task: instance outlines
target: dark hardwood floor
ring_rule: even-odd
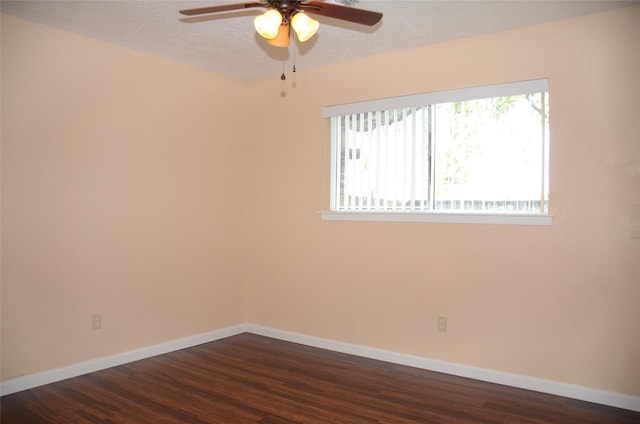
[[[243,334],[218,341],[5,396],[1,400],[1,420],[2,424],[19,423],[258,423],[262,424],[327,423],[345,424],[354,423],[516,423],[520,424],[560,423],[564,424],[607,423],[640,424],[640,413],[457,377],[323,350],[249,334]]]

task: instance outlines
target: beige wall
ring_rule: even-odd
[[[256,127],[267,128],[280,121],[278,136],[264,142],[255,135],[253,177],[262,188],[252,198],[246,275],[249,322],[290,331],[453,362],[636,395],[640,393],[640,238],[632,238],[632,227],[640,224],[640,6],[598,15],[382,55],[316,69],[305,69],[303,56],[298,59],[296,88],[285,82],[283,97],[276,77],[249,83],[252,92],[272,107],[262,106]],[[550,208],[555,217],[551,227],[494,226],[412,223],[323,222],[316,211],[328,209],[328,124],[321,119],[321,106],[392,96],[546,77],[550,80],[551,135]],[[448,316],[449,328],[446,334],[436,332],[437,315]]]
[[[2,25],[2,380],[72,364],[85,360],[144,347],[244,322],[243,297],[239,279],[236,207],[241,195],[232,183],[240,175],[236,162],[240,120],[236,111],[242,108],[242,86],[239,81],[3,15]],[[102,313],[103,331],[91,330],[91,315]]]
[[[281,84],[277,76],[254,81],[237,81],[3,16],[2,74],[3,256],[2,307],[3,379],[247,321],[264,326],[437,359],[640,396],[640,238],[631,238],[633,226],[640,226],[640,125],[637,115],[640,105],[640,6],[582,18],[377,56],[315,69],[306,69],[301,56],[296,76]],[[316,211],[328,208],[328,133],[321,106],[397,95],[545,77],[550,79],[551,115],[551,212],[556,216],[551,227],[492,226],[412,223],[347,223],[322,221]],[[91,332],[90,315],[104,313],[105,331]],[[437,315],[449,317],[449,332],[435,331]],[[241,101],[249,91],[254,103]]]

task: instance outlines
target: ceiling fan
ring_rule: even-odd
[[[265,13],[255,18],[254,25],[256,31],[272,45],[279,47],[288,47],[290,38],[290,27],[293,27],[294,31],[301,42],[307,41],[315,34],[319,27],[319,23],[306,14],[312,14],[329,17],[354,23],[370,26],[377,24],[382,18],[382,13],[318,1],[292,0],[260,0],[262,1],[221,5],[182,10],[178,11],[183,15],[192,16],[252,8],[268,8]]]

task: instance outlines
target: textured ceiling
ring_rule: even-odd
[[[89,36],[101,40],[162,56],[227,75],[245,79],[281,74],[283,60],[292,61],[293,45],[288,49],[276,48],[269,45],[254,32],[252,19],[265,10],[258,8],[187,18],[177,13],[179,9],[240,2],[236,0],[219,1],[213,0],[104,1],[100,0],[74,1],[8,1],[2,0],[1,9],[3,13]],[[298,69],[314,67],[364,56],[514,28],[592,13],[639,3],[638,1],[619,1],[573,0],[569,1],[537,0],[500,1],[416,0],[411,1],[343,0],[326,0],[330,2],[383,12],[383,21],[371,28],[328,18],[313,16],[322,23],[318,34],[305,43],[297,45],[295,54]]]

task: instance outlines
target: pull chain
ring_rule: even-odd
[[[293,67],[292,72],[295,73],[296,71],[296,46],[294,42],[293,49]]]
[[[285,63],[288,51],[288,46],[285,48],[281,50],[283,51],[282,58],[282,73],[280,78],[283,82],[284,81],[286,80],[285,69]]]

